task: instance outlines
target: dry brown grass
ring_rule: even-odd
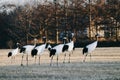
[[[15,61],[14,60],[11,64],[11,59],[7,57],[7,55],[10,50],[8,49],[6,49],[0,50],[0,80],[120,80],[120,48],[118,47],[111,47],[107,48],[97,48],[92,54],[92,58],[91,62],[89,57],[88,55],[87,59],[85,63],[82,62],[83,57],[82,54],[82,50],[81,48],[77,48],[74,52],[71,57],[71,63],[66,63],[68,62],[68,58],[66,58],[66,62],[65,64],[61,63],[63,62],[63,55],[62,53],[59,57],[59,64],[57,67],[56,62],[56,57],[54,57],[54,62],[52,66],[49,65],[50,59],[48,53],[49,52],[45,52],[45,54],[41,56],[41,65],[35,64],[34,62],[34,58],[31,58],[31,56],[29,56],[29,64],[28,68],[26,65],[26,61],[24,58],[24,62],[25,66],[23,67],[20,66],[21,58],[22,55],[20,54],[16,56]]]

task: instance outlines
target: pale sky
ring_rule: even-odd
[[[24,6],[26,4],[35,5],[36,4],[40,4],[38,3],[42,4],[47,0],[0,0],[0,12],[6,11],[11,12],[9,11],[14,11],[15,8],[14,7],[10,8],[6,6],[2,6],[5,5],[12,4],[16,6],[16,7],[19,6]],[[48,0],[46,1],[53,2],[53,0],[52,0]],[[57,0],[62,2],[64,0]],[[84,0],[87,1],[89,0]]]
[[[35,5],[35,3],[42,3],[40,4],[44,3],[45,0],[0,0],[0,12],[6,11],[9,12],[14,10],[16,8],[10,8],[6,6],[2,6],[5,5],[12,4],[16,6],[16,7],[19,6],[24,6],[26,4]],[[51,1],[52,0],[50,0],[50,1]]]

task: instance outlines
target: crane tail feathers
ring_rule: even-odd
[[[63,52],[68,50],[69,46],[68,45],[64,45],[62,51]]]
[[[50,52],[52,48],[48,48],[48,49]]]
[[[8,55],[8,57],[12,56],[12,52],[9,52]]]
[[[36,54],[37,55],[38,50],[34,49],[33,49],[31,53],[31,55],[33,58]]]
[[[73,50],[75,50],[75,47],[73,47]]]
[[[84,47],[83,50],[83,55],[88,52],[88,48]]]
[[[51,48],[49,57],[54,56],[56,52],[56,49],[52,49]]]

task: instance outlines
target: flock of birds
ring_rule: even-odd
[[[28,57],[28,55],[32,55],[30,56],[35,57],[35,62],[36,64],[36,59],[38,55],[39,57],[39,66],[40,64],[40,58],[42,54],[43,54],[46,49],[49,51],[49,57],[51,57],[50,66],[52,65],[52,61],[54,56],[56,55],[57,57],[57,66],[58,64],[58,58],[59,54],[64,53],[64,58],[63,63],[65,63],[66,54],[68,53],[69,55],[69,64],[70,62],[71,53],[73,53],[74,48],[75,50],[74,41],[70,41],[70,42],[62,44],[59,44],[53,47],[49,44],[47,43],[45,43],[41,45],[35,45],[37,44],[33,45],[26,45],[21,47],[19,51],[19,49],[20,43],[17,43],[17,47],[18,48],[14,49],[8,53],[8,57],[14,58],[18,53],[23,53],[22,55],[21,66],[23,66],[23,61],[24,55],[26,55],[27,65],[28,67],[28,60],[29,62]],[[90,58],[91,58],[91,54],[95,49],[97,47],[98,39],[92,43],[87,45],[84,47],[82,52],[83,52],[84,57],[83,62],[85,62],[87,55],[90,54]]]

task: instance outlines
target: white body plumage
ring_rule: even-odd
[[[35,55],[35,64],[36,62],[36,58],[38,54],[39,56],[39,65],[40,63],[40,56],[42,55],[46,48],[51,48],[51,46],[46,43],[44,44],[43,44],[34,48],[31,52],[31,56],[34,57]]]
[[[47,44],[43,44],[41,45],[40,45],[34,48],[31,53],[32,56],[37,55],[42,55],[46,48],[51,48],[51,46]],[[35,49],[35,53],[34,51]]]
[[[8,57],[11,57],[17,55],[19,51],[19,43],[15,44],[18,46],[16,47],[18,48],[14,49],[8,53]]]
[[[32,53],[31,52],[35,47],[37,45],[27,45],[23,46],[20,50],[20,53],[23,53],[21,62],[21,66],[23,66],[23,59],[25,53],[27,56],[26,58],[27,62],[27,67],[28,65],[28,55]]]
[[[8,57],[11,57],[11,62],[12,64],[12,59],[15,59],[15,57],[19,52],[19,43],[17,43],[17,48],[12,50],[8,53]]]
[[[95,50],[95,49],[97,46],[98,41],[96,41],[86,46],[87,49],[88,47],[88,53],[90,53]]]
[[[23,51],[23,53],[27,54],[31,54],[31,52],[35,46],[36,45],[26,45],[22,47],[26,49]]]
[[[68,61],[70,64],[70,57],[72,52],[74,48],[74,42],[72,41],[70,42],[65,44],[63,50],[64,48],[65,53],[64,51],[64,59],[63,63],[65,63],[66,54],[66,50],[68,52],[69,56],[69,61]]]
[[[56,46],[51,49],[55,49],[56,50],[55,55],[58,55],[64,51],[62,51],[63,49],[64,44],[60,44]]]
[[[15,48],[17,49],[14,49],[8,53],[8,57],[16,56],[18,54],[19,48]]]
[[[97,46],[98,41],[96,41],[88,45],[83,48],[83,56],[85,53],[85,56],[83,60],[84,63],[86,58],[86,57],[88,54],[89,52],[90,54],[90,61],[91,59],[91,54],[95,49]]]
[[[38,46],[34,49],[37,49],[38,50],[37,55],[39,55],[43,54],[43,53],[45,49],[45,44]]]
[[[60,44],[56,46],[54,46],[54,47],[50,49],[50,53],[51,61],[50,66],[52,64],[53,56],[56,55],[57,55],[57,66],[58,64],[58,55],[63,52],[63,48],[64,44]]]
[[[17,48],[11,51],[13,54],[12,55],[14,56],[18,54],[19,48]]]
[[[71,42],[64,44],[69,46],[67,51],[72,51],[74,46],[74,42],[72,40]]]

